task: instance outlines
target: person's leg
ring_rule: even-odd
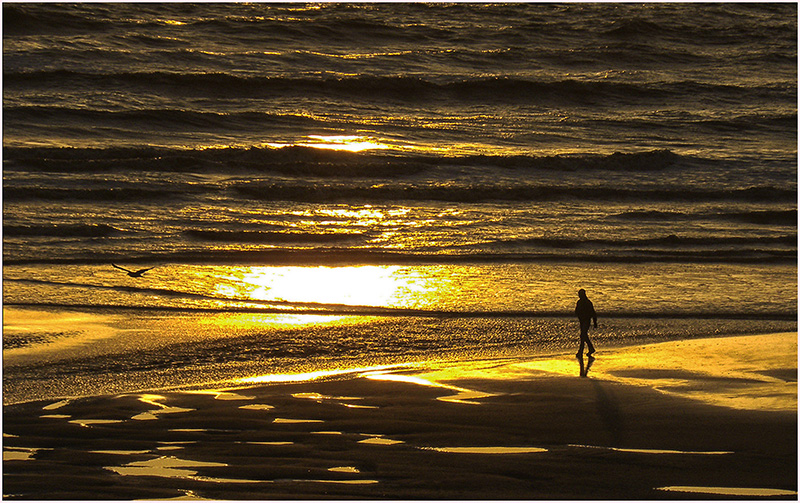
[[[588,332],[590,320],[580,320],[580,343],[579,350],[576,356],[580,356],[582,355],[585,343],[588,341]],[[590,350],[591,352],[591,346],[589,346]]]
[[[588,330],[585,337],[586,344],[588,349],[587,356],[591,356],[595,351],[595,349],[591,341],[588,336]]]
[[[591,356],[595,351],[593,344],[589,338],[588,333],[590,326],[591,322],[591,319],[581,320],[581,348],[583,348],[585,342],[588,350],[587,356]]]

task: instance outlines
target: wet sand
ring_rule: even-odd
[[[4,407],[4,497],[10,499],[551,499],[797,499],[797,333],[680,341],[600,351],[592,363],[568,355],[413,365],[304,376],[267,376],[217,390],[176,390],[24,403]]]

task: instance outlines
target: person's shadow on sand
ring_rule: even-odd
[[[596,358],[589,356],[585,363],[583,355],[577,357],[579,362],[580,372],[580,377],[587,377],[590,369]]]

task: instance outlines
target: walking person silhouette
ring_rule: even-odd
[[[597,315],[592,302],[588,298],[584,289],[578,290],[579,299],[576,304],[575,313],[579,320],[580,326],[580,346],[576,356],[581,359],[585,343],[588,349],[587,356],[591,357],[595,350],[593,345],[589,338],[588,333],[590,325],[593,319],[595,329],[597,326]]]

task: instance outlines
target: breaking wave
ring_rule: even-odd
[[[641,210],[620,213],[610,218],[633,221],[694,221],[700,219],[706,220],[708,219],[744,223],[789,226],[796,226],[798,222],[797,210],[759,210],[736,212],[722,212],[690,213],[675,211]]]
[[[225,73],[143,72],[93,73],[62,69],[4,73],[4,84],[11,87],[65,85],[81,88],[104,89],[118,89],[120,85],[171,95],[188,96],[204,96],[222,88],[242,98],[258,98],[317,95],[411,101],[419,103],[444,100],[456,100],[460,102],[483,102],[542,103],[557,104],[625,102],[634,99],[640,101],[656,101],[698,94],[715,96],[721,99],[734,99],[751,100],[756,98],[786,101],[788,92],[786,86],[766,85],[740,86],[728,84],[712,84],[692,81],[633,83],[573,80],[535,80],[505,76],[463,79],[449,82],[439,82],[426,78],[411,76],[301,77],[270,77],[242,76]]]
[[[192,238],[215,242],[250,243],[315,244],[350,243],[361,239],[360,235],[337,233],[320,234],[316,233],[290,232],[250,231],[233,231],[188,229],[183,233]]]
[[[517,170],[536,170],[566,172],[591,170],[632,171],[658,171],[683,162],[694,162],[691,158],[679,156],[668,150],[654,150],[635,153],[591,154],[543,156],[529,155],[480,155],[444,156],[405,154],[356,153],[299,146],[290,146],[281,148],[265,147],[189,149],[175,149],[151,147],[129,148],[54,148],[50,147],[24,148],[7,147],[3,149],[5,169],[54,172],[117,172],[123,169],[145,172],[205,172],[226,173],[249,172],[273,172],[285,174],[349,178],[354,177],[397,177],[413,175],[439,167],[468,165]]]
[[[92,238],[113,236],[122,234],[126,231],[104,224],[52,224],[50,225],[7,225],[3,226],[3,233],[7,236],[20,236],[31,237],[35,236],[50,237],[87,237]]]
[[[497,201],[529,201],[533,202],[574,200],[589,201],[680,201],[790,202],[796,199],[797,194],[795,190],[766,186],[732,189],[677,188],[673,189],[638,189],[610,187],[582,187],[555,185],[505,185],[487,186],[483,184],[475,185],[364,185],[360,186],[325,184],[311,186],[252,182],[235,185],[233,188],[240,196],[257,200],[309,202],[347,202],[432,201],[474,203]]]

